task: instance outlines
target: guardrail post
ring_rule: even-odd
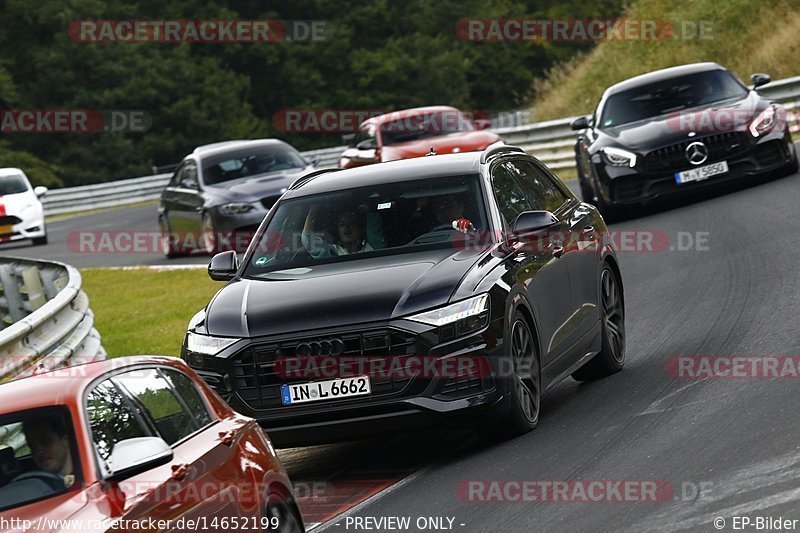
[[[0,284],[8,306],[5,313],[0,321],[0,329],[4,329],[7,326],[24,318],[26,314],[24,307],[23,299],[18,286],[14,269],[12,265],[0,265]]]
[[[27,294],[27,298],[32,312],[42,307],[47,300],[41,281],[39,267],[33,266],[21,270],[21,276],[24,284],[20,287],[20,293]]]

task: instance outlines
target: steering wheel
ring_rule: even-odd
[[[11,480],[11,483],[13,483],[30,479],[39,479],[56,491],[65,489],[64,479],[60,476],[53,473],[40,470],[35,470],[20,474]]]
[[[444,224],[433,228],[427,232],[425,233],[432,233],[440,231],[449,230],[457,231],[452,225],[452,223],[448,224]]]
[[[292,263],[302,260],[311,258],[311,255],[305,247],[302,247],[294,253],[291,258],[289,262]]]

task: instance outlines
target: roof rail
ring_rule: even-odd
[[[342,170],[338,168],[329,168],[327,169],[322,169],[316,170],[302,176],[297,179],[289,186],[289,190],[294,190],[298,189],[307,183],[311,181],[317,177],[323,174],[335,171]]]
[[[481,155],[480,159],[480,163],[483,164],[491,157],[501,154],[502,152],[517,153],[526,153],[523,149],[519,147],[508,145],[502,145],[484,151]]]

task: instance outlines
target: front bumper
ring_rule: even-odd
[[[732,132],[710,136],[690,139],[679,144],[653,151],[640,159],[635,168],[609,166],[598,153],[592,159],[595,179],[594,188],[608,205],[629,206],[646,203],[658,199],[689,194],[700,189],[716,186],[738,180],[772,174],[788,166],[797,155],[788,130],[771,134],[754,140],[747,132]],[[679,184],[675,180],[674,173],[695,168],[684,159],[683,144],[696,141],[705,141],[712,146],[711,155],[703,166],[724,160],[728,162],[729,169],[727,173],[711,177],[705,180]]]
[[[43,215],[41,213],[34,216],[23,219],[17,216],[6,216],[0,217],[0,242],[8,242],[45,237],[46,233]]]
[[[489,416],[504,408],[511,385],[509,361],[502,354],[502,319],[492,321],[483,330],[457,340],[440,343],[434,328],[406,320],[259,339],[243,339],[216,356],[202,356],[183,351],[182,357],[237,411],[259,421],[279,447],[316,444],[358,438],[381,432],[432,427],[441,427],[442,423],[457,425],[475,425],[476,417]],[[309,339],[329,339],[334,337],[343,339],[345,348],[341,355],[331,356],[342,369],[356,361],[364,362],[371,382],[372,395],[285,406],[281,403],[280,388],[283,383],[302,383],[339,377],[330,373],[331,365],[326,373],[304,373],[289,376],[281,372],[281,364],[295,357],[294,347]],[[390,360],[389,367],[368,364],[386,357]],[[342,377],[364,375],[348,366]],[[324,368],[326,362],[322,361],[309,368]],[[428,371],[418,364],[421,360],[429,363]],[[446,369],[440,373],[429,371],[433,367]],[[388,372],[375,371],[390,367],[396,370]]]

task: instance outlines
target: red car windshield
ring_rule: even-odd
[[[471,121],[460,111],[453,109],[433,113],[417,114],[387,122],[381,125],[381,134],[384,145],[390,145],[459,132],[476,130]]]
[[[64,493],[80,482],[80,465],[69,410],[65,407],[53,407],[0,415],[0,511],[14,508]]]

